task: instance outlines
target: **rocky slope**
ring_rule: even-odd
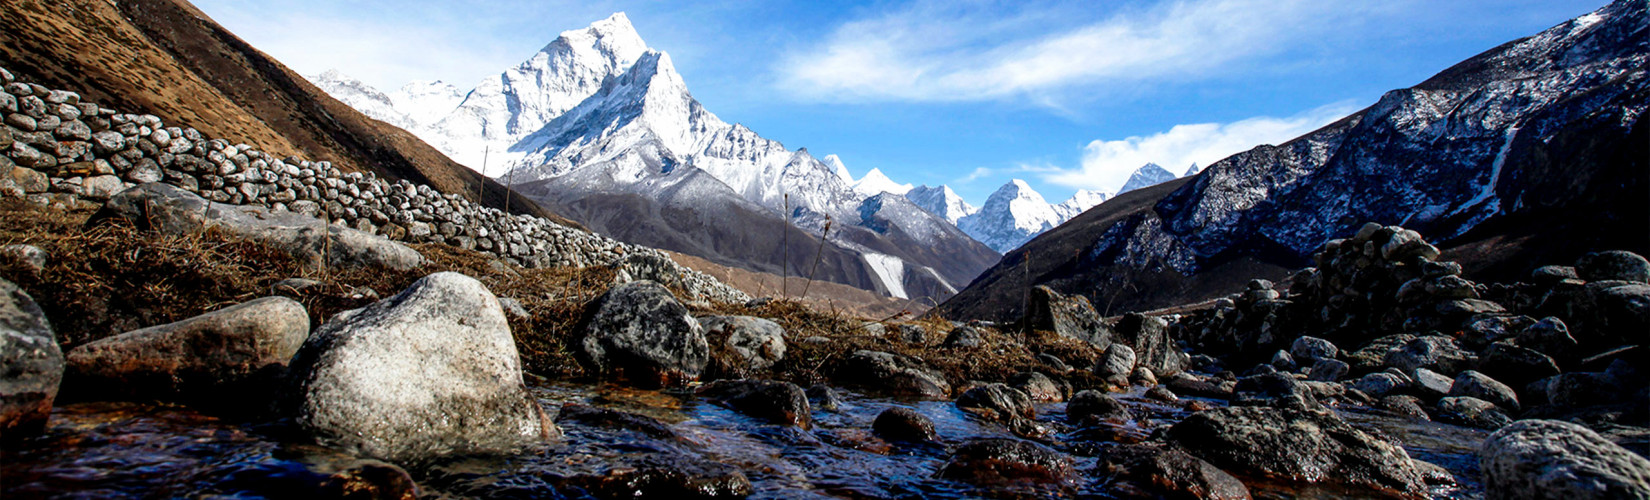
[[[1348,235],[1363,222],[1402,223],[1433,239],[1477,277],[1511,276],[1542,260],[1565,260],[1597,248],[1647,249],[1646,232],[1611,229],[1649,225],[1640,194],[1647,184],[1645,125],[1640,118],[1648,106],[1646,61],[1650,59],[1644,1],[1620,1],[1534,36],[1505,44],[1457,65],[1412,88],[1390,91],[1375,105],[1283,145],[1259,147],[1215,163],[1188,181],[1172,182],[1122,195],[1025,245],[940,309],[949,317],[1017,319],[1023,290],[1035,283],[1086,296],[1116,311],[1149,309],[1208,298],[1209,284],[1231,284],[1250,276],[1281,276],[1283,269],[1304,265],[1315,242]],[[1031,282],[1024,280],[1028,255]]]
[[[293,155],[329,161],[345,172],[371,172],[392,180],[404,179],[473,198],[480,191],[487,206],[503,207],[506,189],[453,162],[409,133],[369,118],[328,96],[292,71],[236,37],[187,2],[168,0],[142,0],[127,2],[72,1],[62,5],[26,1],[0,10],[0,64],[47,87],[75,89],[89,100],[127,112],[153,114],[170,123],[196,128],[209,135],[254,144],[278,157]],[[511,210],[569,223],[526,201],[512,205]]]

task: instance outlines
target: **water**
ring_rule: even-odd
[[[1038,422],[1049,432],[1038,440],[1072,457],[1077,473],[1063,483],[976,485],[934,477],[950,455],[946,448],[976,437],[1012,437],[1002,426],[979,422],[947,402],[910,402],[845,394],[837,411],[815,410],[812,429],[771,426],[684,393],[634,390],[607,386],[545,385],[532,389],[548,410],[573,402],[637,413],[665,421],[676,436],[658,436],[614,426],[564,422],[565,439],[507,457],[455,458],[411,471],[425,496],[440,498],[586,498],[610,496],[632,484],[672,485],[686,493],[747,493],[753,498],[1107,498],[1107,486],[1087,474],[1098,451],[1114,442],[1139,442],[1188,415],[1187,410],[1142,398],[1138,393],[1119,394],[1139,419],[1101,429],[1078,430],[1063,426],[1064,403],[1039,404]],[[5,498],[284,497],[325,494],[372,463],[309,444],[282,422],[235,422],[204,415],[184,407],[133,403],[82,403],[55,408],[46,434],[12,446],[0,456],[0,490]],[[1487,433],[1443,424],[1397,419],[1370,411],[1342,410],[1342,416],[1355,425],[1399,441],[1413,456],[1445,467],[1461,484],[1432,491],[1439,498],[1469,498],[1481,495],[1474,452]],[[872,436],[869,430],[876,415],[895,404],[912,408],[934,420],[944,445],[892,445]],[[1257,498],[1357,498],[1359,492],[1250,483]],[[1223,403],[1198,400],[1205,407]]]

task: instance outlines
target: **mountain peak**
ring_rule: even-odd
[[[1169,181],[1179,177],[1155,163],[1147,163],[1135,171],[1130,178],[1118,192],[1119,194]]]
[[[912,190],[912,184],[898,184],[890,179],[877,168],[874,168],[852,186],[856,191],[867,196],[873,196],[885,192],[902,195]]]
[[[847,168],[837,155],[831,154],[820,159],[822,163],[832,168],[836,176],[846,183],[852,184],[855,182]]]

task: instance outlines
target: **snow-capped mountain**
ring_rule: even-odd
[[[875,196],[884,192],[892,193],[898,195],[904,195],[913,189],[912,184],[899,184],[890,179],[877,168],[874,168],[862,178],[854,183],[853,187],[855,191],[866,196]]]
[[[905,193],[905,197],[921,208],[955,225],[962,217],[975,213],[977,208],[969,204],[947,186],[931,187],[924,185],[913,188]]]
[[[335,69],[331,69],[318,75],[307,77],[310,81],[336,99],[370,117],[407,130],[414,130],[418,125],[399,108],[389,95],[363,82],[343,74]]]
[[[1194,162],[1190,166],[1186,172],[1181,177],[1189,177],[1197,174],[1203,170],[1198,164]]]
[[[1014,178],[992,194],[976,213],[961,218],[957,226],[970,236],[1001,253],[1016,248],[1037,235],[1058,225],[1065,220],[1058,211],[1024,181]]]
[[[462,163],[478,168],[485,153],[489,159],[488,173],[588,225],[623,240],[695,254],[726,265],[781,272],[810,267],[795,257],[811,256],[823,246],[800,244],[799,252],[760,250],[754,240],[771,238],[787,221],[815,237],[828,236],[833,256],[826,273],[841,282],[893,294],[944,298],[996,260],[995,252],[958,231],[935,230],[951,225],[901,199],[878,206],[909,205],[911,210],[875,210],[877,217],[866,217],[864,204],[887,190],[897,196],[911,190],[875,170],[856,182],[835,155],[818,160],[805,149],[791,150],[739,124],[725,123],[693,98],[668,54],[648,48],[622,12],[584,29],[567,31],[524,63],[482,82],[433,124],[399,107],[394,95],[381,99],[357,85],[326,85],[395,123],[411,123],[418,134]],[[592,208],[598,206],[643,212],[622,220]],[[647,235],[631,230],[636,227],[654,228]],[[345,80],[333,74],[326,82]]]
[[[1128,180],[1119,190],[1119,194],[1177,179],[1176,175],[1155,163],[1147,163],[1135,171]]]
[[[1086,190],[1078,190],[1072,198],[1055,206],[1056,213],[1060,214],[1063,220],[1068,220],[1097,205],[1102,203],[1112,196],[1108,193]]]

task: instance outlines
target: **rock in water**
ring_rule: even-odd
[[[938,441],[938,435],[935,425],[931,419],[912,409],[903,407],[891,407],[881,412],[873,422],[873,432],[884,439],[891,441],[908,441],[921,442]]]
[[[886,352],[861,350],[853,353],[835,370],[835,377],[840,383],[890,395],[935,399],[948,397],[951,387],[943,375],[929,367],[919,359]]]
[[[69,386],[77,398],[87,396],[171,400],[239,405],[248,390],[258,394],[259,401],[268,388],[258,385],[276,383],[309,334],[311,321],[303,305],[287,297],[265,297],[172,323],[132,331],[79,346],[68,353]]]
[[[514,341],[498,301],[478,280],[457,273],[445,272],[428,275],[397,295],[363,308],[338,314],[315,331],[301,348],[290,367],[296,421],[323,442],[364,455],[402,463],[418,463],[447,454],[506,453],[559,433],[526,390]]]
[[[595,308],[579,330],[581,338],[574,340],[583,358],[593,371],[646,387],[679,386],[697,379],[709,361],[709,344],[700,323],[689,312],[664,286],[651,281],[639,280],[614,287],[593,303]]]
[[[766,370],[783,359],[787,348],[784,339],[785,328],[770,320],[746,316],[706,316],[698,318],[713,352],[711,361],[717,364],[724,374],[744,374],[749,372]]]
[[[39,432],[44,425],[58,391],[64,370],[64,358],[50,324],[43,312],[28,294],[7,280],[0,278],[0,438],[10,440]]]
[[[797,385],[787,382],[764,380],[720,380],[705,385],[698,390],[699,394],[744,414],[780,425],[792,426],[808,429],[811,424],[811,408],[804,390]]]
[[[1041,445],[1028,441],[1000,438],[982,438],[973,440],[959,447],[938,474],[941,477],[979,484],[998,484],[1021,481],[1038,482],[1058,482],[1064,480],[1073,473],[1071,459]]]
[[[1425,497],[1426,489],[1422,474],[1402,448],[1364,433],[1330,413],[1263,407],[1228,407],[1196,413],[1171,428],[1167,434],[1169,441],[1224,470],[1239,474],[1269,477],[1300,483],[1331,483],[1357,488],[1370,488],[1413,497]]]
[[[1497,500],[1554,499],[1650,499],[1650,460],[1641,457],[1582,426],[1567,422],[1548,420],[1523,420],[1504,427],[1487,438],[1478,452],[1487,498]]]
[[[1174,498],[1224,500],[1251,499],[1248,488],[1235,477],[1204,461],[1177,449],[1136,444],[1125,444],[1108,449],[1093,474],[1106,478],[1108,491],[1116,493],[1119,498]]]

